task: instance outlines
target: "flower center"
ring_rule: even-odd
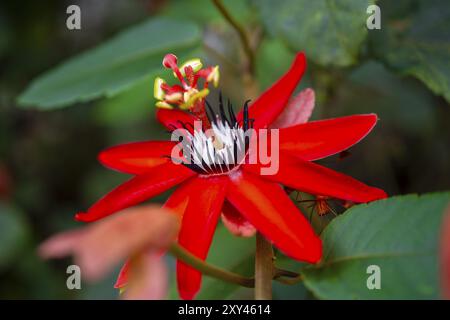
[[[206,113],[212,128],[205,130],[200,121],[196,122],[192,133],[188,130],[183,130],[182,143],[184,159],[183,165],[203,175],[217,175],[226,174],[233,170],[238,168],[245,160],[248,150],[251,132],[252,120],[248,118],[248,100],[244,106],[244,115],[242,123],[238,123],[231,104],[228,100],[226,113],[221,94],[219,96],[219,113],[215,112],[211,105],[206,100]]]

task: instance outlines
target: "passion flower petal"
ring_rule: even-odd
[[[225,226],[233,235],[238,236],[245,237],[249,237],[253,236],[256,232],[255,227],[245,218],[242,215],[229,201],[225,201],[222,210],[222,216],[221,214],[222,221]]]
[[[276,247],[289,256],[297,260],[313,263],[317,263],[320,259],[322,254],[322,246],[321,241],[315,234],[307,220],[293,203],[282,188],[278,184],[266,181],[253,174],[245,172],[239,172],[230,178],[227,194],[227,200],[231,202],[242,214],[247,219],[268,239],[273,242]]]
[[[298,53],[296,56],[294,61],[287,73],[282,76],[279,80],[268,89],[256,100],[252,104],[249,109],[250,118],[254,120],[254,128],[264,128],[269,126],[280,114],[283,110],[301,79],[306,68],[306,59],[304,53]],[[242,121],[243,117],[243,112],[241,111],[237,117],[238,121]]]
[[[313,89],[307,88],[299,93],[289,101],[286,107],[274,122],[269,126],[272,128],[283,128],[293,126],[307,122],[311,116],[315,105],[315,94]]]
[[[174,214],[166,209],[162,209],[158,206],[151,205],[124,210],[118,214],[78,230],[65,232],[55,235],[43,243],[39,249],[40,255],[45,258],[60,257],[70,254],[74,255],[76,264],[80,266],[83,271],[83,276],[90,281],[96,281],[106,275],[116,264],[125,259],[149,248],[157,251],[167,247],[175,238],[178,228],[179,221]]]
[[[181,165],[176,165],[172,163],[168,163],[154,169],[151,172],[137,176],[124,183],[106,195],[93,205],[89,209],[86,213],[79,213],[75,216],[78,221],[91,222],[102,218],[126,208],[140,203],[165,191],[190,177],[194,175],[195,173]]]
[[[286,186],[305,192],[316,195],[327,196],[344,200],[348,200],[359,203],[364,202],[368,202],[388,197],[383,190],[373,187],[371,187],[351,177],[319,165],[285,154],[281,153],[278,173],[271,175],[267,175],[261,176],[265,179],[281,183]],[[256,173],[260,173],[259,165],[247,165],[243,169]]]
[[[179,244],[186,249],[199,258],[205,260],[207,255],[223,204],[228,179],[224,177],[203,178],[197,177],[188,182],[186,191],[190,196],[189,202],[183,217],[182,224],[179,235]],[[179,260],[177,263],[177,279],[179,294],[182,299],[193,299],[200,288],[201,284],[201,273],[197,270]]]
[[[132,174],[140,174],[147,173],[156,167],[171,161],[170,158],[172,151],[176,143],[171,141],[148,141],[144,142],[136,142],[124,144],[106,149],[99,154],[98,159],[100,163],[109,168],[122,172]]]
[[[336,154],[349,148],[365,137],[374,128],[378,119],[376,114],[366,114],[364,115],[356,115],[324,120],[314,121],[297,125],[296,126],[284,128],[279,130],[280,141],[280,151],[289,153],[305,160],[316,160]]]

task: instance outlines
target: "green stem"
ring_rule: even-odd
[[[289,285],[293,285],[299,282],[303,281],[303,279],[302,275],[298,274],[298,273],[282,269],[280,269],[276,268],[274,274],[274,280],[275,280],[281,283]]]
[[[238,34],[248,61],[248,68],[250,73],[253,74],[254,70],[254,53],[251,47],[249,39],[247,34],[242,26],[235,20],[223,4],[221,0],[212,0],[214,4],[223,16],[228,23],[236,30]]]
[[[301,276],[297,276],[299,277],[291,278],[275,278],[276,281],[286,285],[294,285],[298,283],[303,281],[303,277]]]
[[[295,272],[278,268],[275,268],[274,277],[275,278],[281,277],[296,278],[300,276],[297,272]]]
[[[254,287],[254,279],[248,278],[242,276],[228,271],[209,264],[193,255],[179,245],[173,244],[170,248],[170,252],[178,259],[200,271],[202,273],[209,276],[213,277],[245,287],[252,288]]]
[[[274,276],[273,255],[273,251],[271,243],[267,240],[258,232],[256,236],[256,245],[255,268],[255,300],[268,300],[272,299],[272,280]]]
[[[255,279],[242,276],[222,269],[207,263],[193,255],[179,245],[173,244],[170,249],[170,253],[178,259],[191,266],[203,273],[203,274],[245,287],[251,288],[255,288]],[[302,277],[297,273],[277,268],[273,273],[273,279],[278,282],[291,285],[302,281]],[[283,278],[288,276],[288,279]]]

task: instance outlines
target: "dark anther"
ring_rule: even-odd
[[[224,108],[222,96],[222,92],[220,90],[219,95],[219,107],[221,118],[221,120],[226,122],[230,127],[231,125],[226,116]]]
[[[210,122],[212,123],[216,123],[216,119],[214,111],[212,107],[208,101],[206,99],[205,101],[207,108],[207,116]]]
[[[248,103],[252,100],[247,100],[244,105],[243,112],[243,127],[245,133],[248,130],[249,126],[249,120]]]
[[[237,122],[236,116],[235,116],[233,108],[231,103],[229,99],[228,99],[227,103],[228,107],[228,111],[230,118],[232,126],[235,126]]]
[[[232,159],[234,159],[234,163],[238,162],[237,161],[238,156],[237,153],[237,142],[235,141],[233,142],[234,148],[234,155],[233,153],[234,158]]]

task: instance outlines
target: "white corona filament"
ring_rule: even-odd
[[[239,164],[244,160],[246,151],[245,144],[245,133],[243,129],[236,124],[230,127],[229,122],[218,120],[212,123],[212,129],[204,131],[196,129],[193,134],[187,131],[186,137],[186,146],[183,142],[185,155],[186,159],[192,164],[198,167],[206,173],[214,173],[221,174],[229,171]]]

